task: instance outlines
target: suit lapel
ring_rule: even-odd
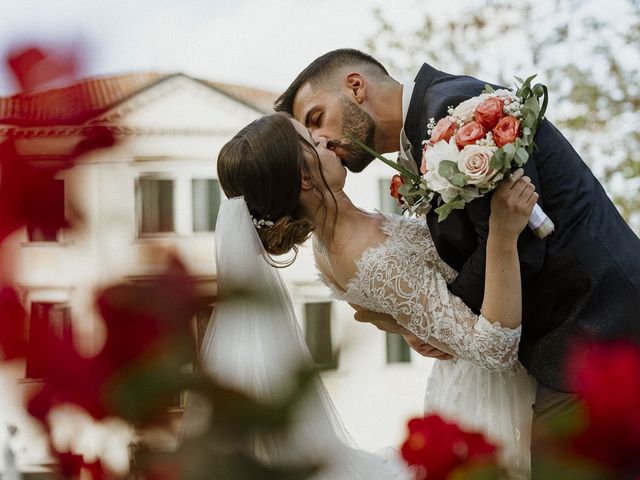
[[[412,151],[412,145],[407,136],[403,127],[400,136],[400,148],[397,161],[400,165],[407,169],[411,172],[417,175],[419,174],[418,162],[414,158]]]
[[[423,111],[426,107],[424,100],[426,92],[440,72],[426,63],[421,68],[415,79],[415,84],[410,103],[404,127],[406,135],[409,139],[418,139],[412,146],[412,156],[416,162],[420,161],[422,152],[421,141],[425,135],[420,133],[420,126],[423,119]],[[418,168],[421,166],[417,163]]]

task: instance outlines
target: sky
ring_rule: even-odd
[[[435,14],[443,9],[442,2],[431,0],[394,0],[393,7],[383,0],[141,0],[0,0],[0,54],[14,44],[36,40],[47,43],[68,44],[78,41],[87,46],[86,75],[99,75],[144,70],[185,73],[212,80],[237,83],[278,91],[284,89],[300,70],[316,57],[332,49],[344,47],[365,48],[365,39],[377,30],[372,11],[380,6],[390,22],[399,25],[415,25],[414,11],[431,4]],[[0,74],[0,96],[14,93],[14,86],[7,75],[5,68]]]

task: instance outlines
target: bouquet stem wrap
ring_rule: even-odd
[[[539,239],[543,239],[549,235],[553,232],[555,228],[554,224],[548,216],[544,212],[541,207],[536,203],[532,212],[528,222],[528,226]]]

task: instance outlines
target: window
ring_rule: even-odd
[[[141,177],[138,182],[138,187],[137,198],[138,202],[139,234],[148,234],[174,231],[174,181],[170,179],[157,178],[153,177]]]
[[[321,369],[333,369],[337,368],[337,359],[333,349],[331,334],[331,302],[305,303],[305,331],[306,341],[316,366]]]
[[[214,307],[213,305],[209,305],[196,312],[194,319],[194,339],[196,343],[196,352],[200,356],[202,347],[204,336],[209,324],[213,311]],[[212,298],[212,303],[214,300]]]
[[[379,179],[379,185],[380,211],[385,213],[389,213],[402,214],[402,209],[395,198],[390,195],[390,186],[391,178],[387,179]]]
[[[51,349],[51,339],[56,338],[72,341],[71,317],[69,306],[63,303],[41,302],[32,302],[31,307],[29,326],[29,342],[27,356],[26,376],[30,378],[40,378],[44,375],[50,354],[55,354]]]
[[[221,194],[219,181],[215,179],[192,179],[193,225],[193,232],[210,232],[214,231],[221,199]]]
[[[41,191],[39,197],[43,199],[42,204],[37,206],[38,211],[32,213],[30,222],[27,225],[28,238],[30,242],[55,242],[59,240],[60,226],[64,224],[65,215],[64,208],[64,180],[58,179],[53,179],[41,187],[45,191]]]
[[[410,348],[409,346],[401,335],[387,332],[386,335],[386,341],[387,363],[405,363],[411,361],[410,354]]]

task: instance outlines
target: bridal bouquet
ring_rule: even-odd
[[[515,169],[524,166],[535,148],[534,137],[544,117],[547,103],[547,87],[541,84],[530,85],[535,75],[523,80],[517,78],[519,86],[515,92],[505,89],[495,90],[487,84],[481,95],[469,99],[454,107],[449,107],[447,116],[436,121],[433,117],[427,126],[427,139],[423,141],[421,175],[414,174],[368,149],[373,154],[401,173],[392,178],[391,193],[409,214],[423,214],[429,211],[435,198],[439,222],[443,221],[455,209],[463,209],[467,203],[492,191]],[[536,203],[528,225],[539,238],[543,238],[554,230],[553,224]]]

